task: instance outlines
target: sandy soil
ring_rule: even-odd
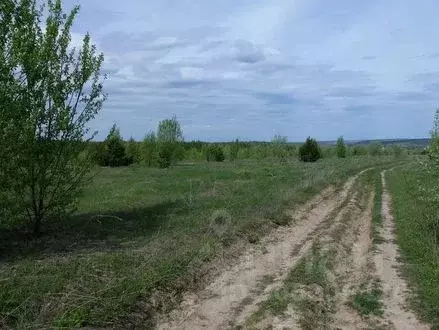
[[[290,226],[280,227],[251,248],[244,252],[237,263],[225,269],[203,290],[186,294],[180,308],[159,320],[158,329],[230,329],[237,325],[244,325],[249,317],[258,310],[260,302],[265,301],[273,290],[280,288],[287,275],[298,263],[302,258],[309,256],[312,245],[318,241],[322,251],[333,258],[333,266],[327,271],[335,292],[329,299],[332,308],[331,315],[319,329],[368,329],[372,328],[399,329],[430,329],[427,325],[421,323],[407,307],[408,288],[406,283],[399,273],[399,256],[394,233],[394,222],[391,212],[391,198],[386,188],[385,171],[382,175],[383,193],[382,207],[383,227],[380,234],[386,242],[374,246],[372,242],[373,191],[355,191],[354,184],[361,173],[347,181],[339,193],[329,187],[298,210],[289,212],[294,220]],[[360,284],[378,280],[382,284],[384,313],[383,317],[376,316],[363,318],[349,304],[354,294],[358,292]],[[267,316],[254,327],[258,329],[299,329],[299,319],[304,317],[290,305],[287,311],[281,317]],[[297,295],[305,295],[309,301],[319,304],[324,300],[316,291],[316,286],[301,287]]]
[[[256,246],[243,254],[238,263],[218,276],[201,292],[188,294],[184,299],[180,309],[176,310],[169,315],[168,319],[164,320],[158,325],[158,329],[225,329],[229,328],[238,321],[244,319],[253,312],[258,301],[264,300],[264,294],[269,292],[281,284],[288,272],[309,249],[315,237],[319,235],[329,214],[344,202],[357,177],[352,177],[338,194],[331,189],[327,189],[296,212],[291,212],[294,220],[293,225],[280,228],[261,241],[261,246]]]

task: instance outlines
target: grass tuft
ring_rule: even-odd
[[[361,316],[375,315],[376,316],[382,316],[384,312],[383,310],[382,295],[383,293],[381,289],[379,281],[373,281],[371,287],[362,290],[358,293],[353,296],[350,305],[359,312]]]

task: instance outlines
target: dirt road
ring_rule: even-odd
[[[229,329],[233,328],[274,329],[364,329],[372,327],[403,329],[429,329],[423,325],[405,307],[407,287],[397,271],[397,248],[394,243],[393,219],[390,213],[390,197],[384,189],[382,208],[384,227],[380,230],[385,242],[376,247],[373,243],[372,217],[374,204],[374,186],[363,186],[359,183],[364,171],[349,179],[339,192],[329,187],[297,211],[290,211],[294,220],[290,226],[280,227],[256,245],[244,253],[235,265],[225,270],[200,292],[186,294],[180,308],[160,320],[158,329]],[[383,294],[375,299],[377,307],[368,318],[353,301],[357,296],[361,308],[362,296],[367,297],[368,291]],[[288,308],[280,313],[264,310],[265,302],[281,291],[281,298],[288,302]],[[308,277],[312,278],[314,269],[319,269],[325,279],[313,282],[306,278],[297,280],[294,276],[295,269],[301,264],[312,270]],[[385,188],[385,177],[383,172],[382,181]],[[382,289],[377,289],[382,282]]]

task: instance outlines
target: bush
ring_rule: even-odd
[[[230,160],[235,161],[238,157],[240,147],[239,145],[239,141],[237,138],[230,146]]]
[[[384,147],[381,143],[375,142],[374,142],[369,145],[369,152],[371,156],[379,156],[383,155],[384,151]]]
[[[162,142],[158,144],[157,164],[159,168],[168,168],[172,165],[173,159],[174,147],[172,143],[168,142]]]
[[[320,148],[316,140],[309,137],[308,137],[306,141],[299,149],[299,157],[301,161],[308,162],[315,162],[319,159],[322,158],[322,153]]]
[[[185,157],[185,150],[182,144],[183,143],[177,142],[173,144],[173,152],[172,163],[175,164],[179,161],[182,161]]]
[[[363,146],[357,145],[352,148],[352,155],[354,156],[358,156],[367,155],[367,149]]]
[[[141,157],[142,161],[146,166],[151,167],[156,166],[157,162],[158,154],[157,156],[158,150],[158,148],[155,133],[153,132],[149,132],[145,137],[142,143],[141,150]]]
[[[107,137],[104,142],[105,148],[105,154],[103,164],[105,166],[116,167],[129,165],[129,161],[126,156],[126,152],[124,142],[120,134],[120,132],[115,123],[111,129]]]
[[[89,147],[88,149],[91,156],[91,159],[93,163],[98,165],[101,166],[106,166],[106,155],[107,155],[106,151],[106,147],[105,143],[101,142],[89,142]]]
[[[343,137],[339,137],[337,140],[336,147],[336,153],[338,158],[346,158],[347,154],[347,150],[345,142]]]
[[[129,138],[131,139],[127,142],[126,149],[126,153],[127,161],[129,164],[138,163],[140,162],[140,150],[139,145],[133,138]]]
[[[216,145],[211,145],[207,147],[206,153],[206,157],[207,161],[212,161],[221,162],[225,160],[225,156],[223,150],[220,146]]]
[[[288,155],[287,144],[287,137],[278,135],[275,135],[273,139],[271,144],[273,155],[276,159],[277,158],[280,163],[285,163],[287,160]]]

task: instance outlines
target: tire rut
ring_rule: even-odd
[[[326,189],[297,211],[290,213],[293,219],[297,219],[297,222],[289,226],[279,228],[262,240],[261,245],[263,249],[255,247],[245,252],[240,258],[237,264],[227,269],[213,280],[213,282],[200,292],[187,294],[184,298],[180,308],[174,311],[158,324],[158,329],[198,329],[202,328],[217,329],[224,329],[231,328],[234,323],[244,320],[257,308],[258,302],[263,300],[269,292],[282,284],[288,273],[304,255],[308,252],[314,241],[324,229],[329,216],[346,201],[350,191],[357,178],[363,171],[348,180],[338,194],[330,188]]]

